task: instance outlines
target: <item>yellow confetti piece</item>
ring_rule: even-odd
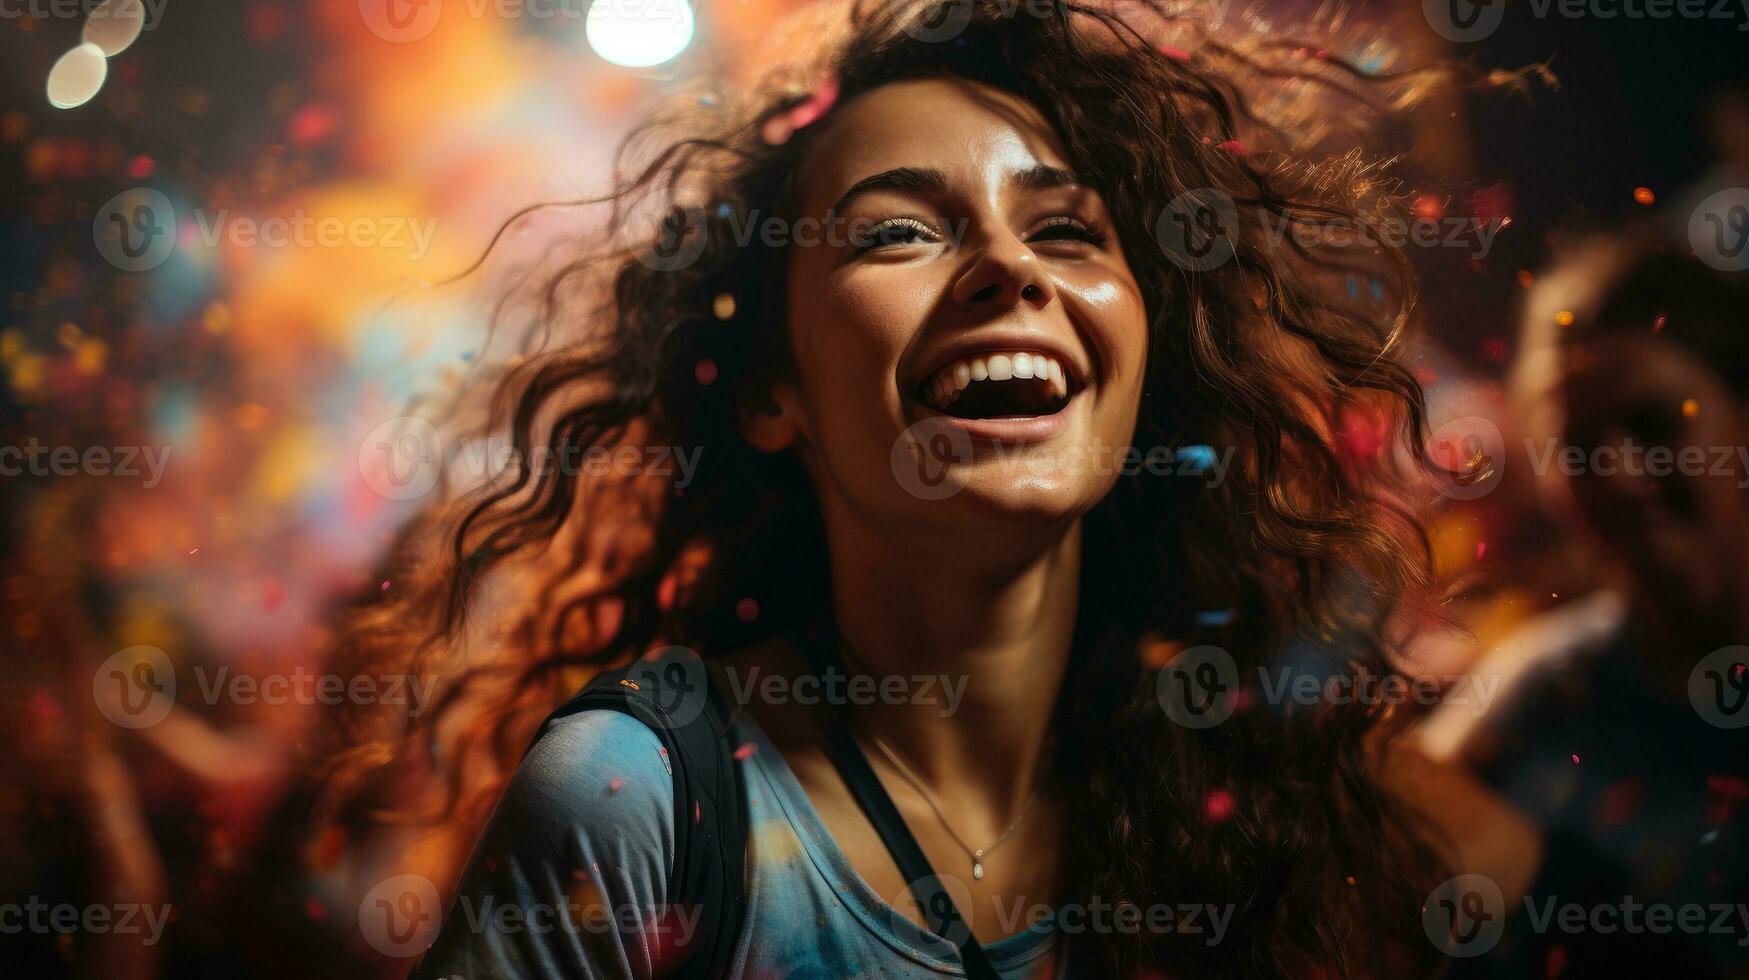
[[[1572,325],[1575,321],[1575,316],[1571,311],[1563,310],[1556,314],[1555,321],[1559,326],[1568,327]]]
[[[1643,186],[1634,188],[1633,197],[1636,202],[1642,205],[1652,205],[1656,199],[1654,192],[1650,188]]]
[[[42,359],[35,354],[26,354],[18,357],[11,362],[10,384],[15,391],[21,394],[33,393],[43,384],[44,374]]]
[[[233,321],[231,311],[228,305],[219,301],[213,301],[204,311],[202,319],[203,326],[212,334],[221,335],[227,332],[231,326]]]
[[[76,370],[83,374],[94,375],[102,373],[106,364],[107,356],[107,346],[102,340],[95,338],[88,338],[78,345],[74,354],[74,365]]]
[[[1693,418],[1698,415],[1700,407],[1696,399],[1690,398],[1683,401],[1681,408],[1682,414],[1687,418]]]
[[[719,320],[727,320],[733,317],[737,308],[734,296],[726,292],[717,295],[713,302],[713,313]]]

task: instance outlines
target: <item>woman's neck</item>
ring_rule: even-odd
[[[960,540],[926,544],[852,532],[840,526],[832,536],[832,597],[838,632],[859,667],[885,683],[868,704],[858,700],[852,710],[855,727],[864,737],[879,737],[949,808],[959,804],[1006,814],[1021,807],[1033,790],[1058,693],[1067,667],[1079,596],[1081,529],[1078,519],[1036,548],[986,548]]]

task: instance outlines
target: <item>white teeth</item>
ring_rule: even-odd
[[[1015,352],[1010,354],[997,354],[961,359],[941,369],[925,383],[924,388],[933,407],[943,408],[956,400],[972,382],[1005,381],[1013,379],[1032,379],[1044,381],[1057,397],[1067,397],[1069,390],[1068,379],[1058,359],[1034,352]]]

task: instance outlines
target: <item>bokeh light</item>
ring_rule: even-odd
[[[108,70],[103,48],[94,43],[84,43],[69,51],[56,62],[47,78],[47,96],[51,105],[63,109],[76,108],[90,101],[102,89]]]
[[[687,0],[596,0],[589,9],[585,25],[586,37],[592,49],[607,62],[624,67],[651,67],[671,60],[685,50],[692,40],[695,28],[695,18]]]

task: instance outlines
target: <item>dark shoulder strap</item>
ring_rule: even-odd
[[[823,712],[828,754],[856,801],[882,839],[924,915],[931,931],[957,947],[969,980],[999,980],[999,975],[984,951],[873,770],[840,712]],[[835,659],[831,635],[816,633],[803,638],[804,649],[815,671],[823,674]]]
[[[667,647],[622,669],[602,673],[545,720],[536,741],[561,719],[586,710],[613,710],[632,716],[650,728],[661,742],[675,782],[675,856],[667,891],[670,901],[657,935],[659,976],[682,978],[715,978],[727,975],[745,913],[744,860],[749,819],[729,736],[729,710],[712,686],[701,658],[683,647]]]

